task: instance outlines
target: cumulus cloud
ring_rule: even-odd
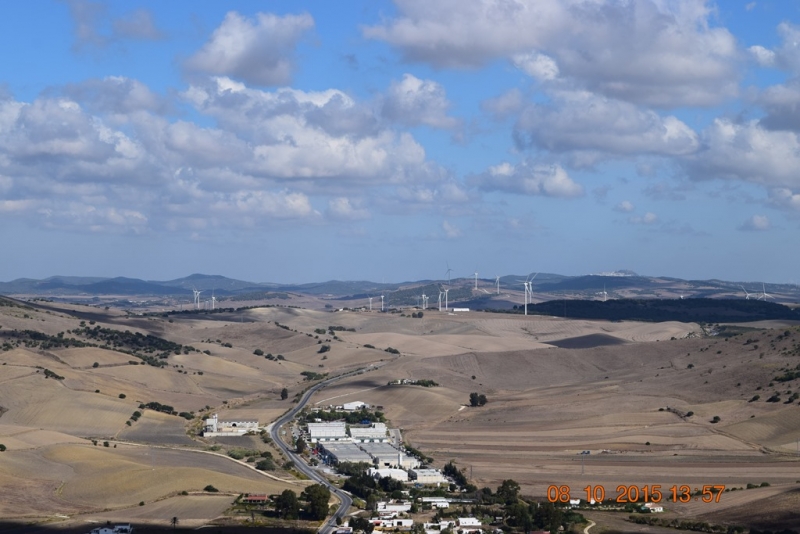
[[[632,216],[628,219],[629,223],[637,225],[652,225],[658,221],[658,216],[652,212],[648,212],[641,216]]]
[[[73,49],[81,51],[91,47],[103,48],[113,43],[127,39],[138,40],[156,40],[161,39],[165,36],[157,27],[152,15],[149,11],[142,9],[137,10],[120,18],[111,20],[108,15],[107,7],[104,3],[87,0],[67,0],[74,28],[75,38]],[[111,32],[105,31],[101,28],[110,24]]]
[[[328,216],[333,219],[344,220],[355,220],[366,219],[370,217],[370,214],[368,210],[364,208],[354,206],[350,199],[346,197],[339,197],[328,200]]]
[[[766,67],[771,67],[775,65],[776,59],[776,55],[774,51],[765,48],[759,45],[755,45],[748,48],[748,51],[753,59],[760,65]]]
[[[490,167],[488,171],[470,178],[470,184],[484,191],[501,191],[520,194],[567,198],[582,196],[584,192],[584,187],[573,181],[562,167],[558,165],[548,165],[532,164],[527,162],[516,166],[508,163],[503,163],[496,166]]]
[[[770,222],[767,216],[761,215],[754,215],[747,219],[743,224],[738,227],[739,230],[744,231],[766,231],[770,229]]]
[[[453,239],[463,236],[461,231],[456,225],[452,224],[445,220],[442,224],[442,228],[445,234],[448,239]]]
[[[770,203],[777,207],[792,210],[800,211],[800,193],[795,193],[791,190],[787,188],[774,188],[769,193],[769,199]]]
[[[698,135],[688,126],[674,116],[661,117],[656,113],[619,100],[612,99],[584,91],[559,91],[554,94],[549,104],[533,104],[527,107],[515,126],[514,134],[519,148],[542,147],[555,152],[564,152],[578,150],[592,150],[617,155],[650,154],[674,156],[692,153],[699,147]]]
[[[716,119],[701,135],[702,149],[681,159],[690,177],[696,180],[702,180],[715,178],[740,180],[772,188],[800,189],[800,175],[796,172],[800,165],[800,139],[795,132],[767,130],[756,121],[737,123],[727,119]]]
[[[189,88],[180,96],[205,121],[175,120],[162,113],[162,101],[138,81],[121,78],[107,78],[68,86],[28,103],[0,97],[0,215],[19,215],[44,226],[91,231],[131,231],[139,233],[153,230],[192,231],[230,226],[252,228],[277,219],[317,220],[322,217],[313,202],[327,203],[326,215],[332,219],[363,219],[370,216],[365,200],[350,198],[347,193],[357,185],[366,197],[379,188],[400,188],[412,193],[418,205],[436,208],[470,202],[470,197],[446,170],[426,159],[424,150],[410,134],[393,130],[378,115],[380,111],[358,102],[337,90],[310,92],[287,89],[263,92],[227,78],[210,79]]]
[[[93,112],[100,113],[125,115],[139,111],[149,111],[161,113],[168,110],[169,104],[164,98],[151,91],[146,85],[137,80],[118,76],[111,76],[101,79],[89,79],[82,82],[67,85],[61,90],[65,95],[78,102]]]
[[[542,81],[548,81],[555,80],[559,75],[559,68],[555,61],[547,55],[536,52],[532,52],[524,54],[516,54],[511,58],[515,66],[533,78]]]
[[[482,110],[492,115],[495,120],[502,120],[517,114],[523,109],[525,104],[522,93],[518,89],[514,88],[496,97],[486,100],[481,103]]]
[[[447,115],[450,103],[447,99],[444,88],[439,84],[430,80],[422,80],[410,74],[405,74],[400,82],[393,81],[383,101],[382,111],[383,116],[393,121],[412,126],[423,124],[436,128],[451,129],[456,127],[460,124],[458,120]]]
[[[188,69],[209,74],[231,76],[251,84],[268,86],[285,84],[290,81],[294,67],[293,60],[294,50],[301,37],[314,26],[314,19],[308,14],[279,16],[267,13],[258,13],[254,19],[247,18],[236,12],[228,12],[221,24],[213,33],[206,44],[185,63]]]
[[[382,40],[398,48],[406,60],[426,62],[438,67],[475,68],[498,58],[507,58],[536,77],[548,79],[556,75],[612,97],[653,106],[712,105],[737,94],[737,64],[739,60],[735,39],[729,30],[711,25],[714,8],[709,1],[695,0],[621,2],[613,0],[481,0],[465,3],[458,0],[427,1],[421,0],[396,0],[398,15],[384,23],[364,28],[366,38]]]
[[[633,212],[635,209],[634,205],[628,200],[624,200],[615,206],[615,210],[620,212],[627,213]]]

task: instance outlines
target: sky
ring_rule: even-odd
[[[454,277],[552,272],[574,276],[625,269],[652,276],[782,283],[799,280],[800,178],[800,3],[775,0],[498,0],[228,1],[224,2],[44,0],[4,4],[0,37],[0,281],[61,275],[172,279],[200,272],[260,282],[299,283],[334,279],[392,281],[445,278],[448,264]]]

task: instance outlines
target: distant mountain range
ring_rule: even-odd
[[[423,280],[389,284],[366,281],[333,281],[297,284],[257,283],[229,278],[218,275],[193,274],[187,277],[165,281],[146,280],[122,277],[111,278],[95,277],[55,276],[40,280],[25,278],[0,283],[0,294],[43,296],[129,296],[182,297],[191,296],[193,288],[205,292],[213,291],[219,297],[225,297],[250,294],[297,293],[326,298],[363,298],[396,292],[400,295],[423,288],[432,294],[434,289],[447,283],[443,280]],[[749,292],[751,300],[760,297],[766,292],[769,300],[787,303],[800,301],[800,290],[795,284],[770,284],[734,282],[718,280],[683,280],[678,278],[641,276],[628,270],[581,276],[568,276],[551,273],[540,273],[533,280],[533,291],[537,299],[580,298],[590,299],[617,298],[745,298]],[[477,300],[502,299],[502,293],[510,291],[522,292],[524,283],[532,275],[504,275],[500,279],[501,296],[496,295],[496,279],[478,279],[479,290],[474,291],[474,278],[460,278],[451,280],[451,289],[460,288],[459,293],[473,291],[472,297]]]

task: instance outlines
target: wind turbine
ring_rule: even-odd
[[[774,299],[775,297],[766,293],[765,289],[765,285],[766,284],[762,283],[762,295],[758,297],[758,301],[759,300],[763,299],[765,302],[768,298],[772,298]]]
[[[445,288],[447,289],[444,289],[445,301],[445,312],[448,308],[448,296],[449,288]]]
[[[384,295],[382,294],[380,295],[381,301],[381,312],[384,312]]]
[[[475,290],[478,290],[478,274],[477,269],[475,273],[474,272],[475,280]]]
[[[195,308],[199,310],[200,308],[200,295],[202,292],[195,289],[193,289],[194,297]]]
[[[452,271],[452,270],[449,266],[449,262],[446,262],[447,268],[445,275],[446,273],[448,283],[448,287],[450,284],[450,274]]]
[[[740,286],[744,292],[746,296],[746,300],[749,300],[750,298],[753,294],[748,293],[746,289],[741,285]]]
[[[532,303],[532,282],[538,274],[538,271],[533,277],[529,277],[524,283],[525,289],[525,304],[524,309],[525,309],[524,313],[527,317],[527,308],[529,301]]]
[[[371,313],[372,309],[372,305],[373,297],[370,296],[368,297],[369,301],[369,310]]]
[[[500,279],[499,275],[497,276],[496,277],[496,292],[498,296],[500,293]]]
[[[438,299],[438,309],[441,313],[442,309],[442,296],[444,293],[440,288]]]
[[[607,294],[605,284],[604,285],[602,294],[603,296],[603,302],[606,302],[607,300]]]
[[[214,295],[214,291],[212,288],[212,295],[211,300],[212,310],[216,309],[215,308],[216,299]]]
[[[422,309],[425,310],[427,309],[427,302],[429,297],[427,296],[423,293],[422,296]]]

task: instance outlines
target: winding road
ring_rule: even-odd
[[[337,528],[336,518],[344,518],[352,503],[352,497],[347,493],[331,483],[323,476],[309,466],[291,450],[289,446],[281,440],[279,436],[281,427],[286,423],[292,420],[299,411],[301,411],[315,392],[338,380],[369,370],[377,369],[380,365],[372,365],[365,369],[353,371],[319,382],[307,390],[293,408],[273,423],[270,429],[270,434],[273,441],[295,465],[297,470],[315,481],[328,487],[332,494],[336,495],[341,504],[333,516],[327,519],[317,531],[321,534],[328,534]]]

